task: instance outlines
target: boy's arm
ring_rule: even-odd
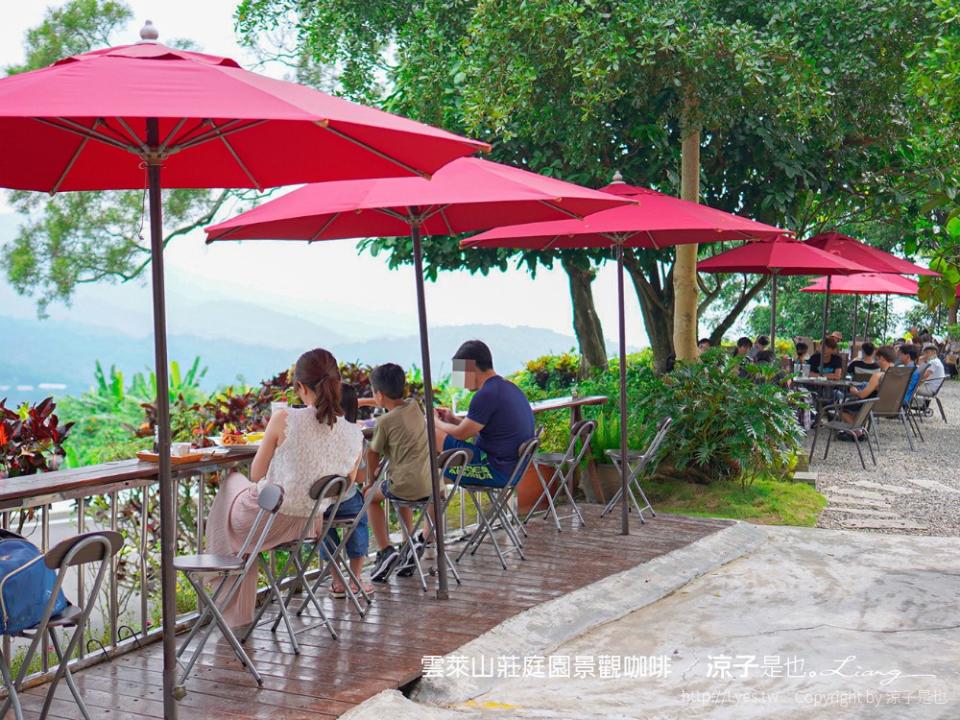
[[[366,478],[363,486],[364,492],[375,483],[381,457],[379,453],[373,450],[368,450],[366,457]]]

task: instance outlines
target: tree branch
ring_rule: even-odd
[[[725,317],[719,322],[710,335],[710,340],[712,345],[719,345],[724,335],[733,325],[739,316],[747,306],[767,284],[769,280],[769,276],[764,275],[748,290],[744,292]]]

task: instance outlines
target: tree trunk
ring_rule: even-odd
[[[727,314],[714,328],[709,338],[712,347],[718,347],[721,343],[724,336],[735,323],[747,306],[768,283],[769,276],[762,276],[751,287],[743,292],[738,300]]]
[[[575,259],[565,254],[562,260],[562,265],[568,276],[573,310],[573,322],[582,360],[581,370],[585,373],[594,368],[607,368],[607,357],[601,322],[597,314],[592,293],[592,284],[596,277],[596,271],[589,265],[585,268],[580,266]]]
[[[665,283],[661,283],[657,262],[650,260],[644,263],[629,249],[625,254],[625,267],[634,286],[640,305],[647,333],[654,356],[654,367],[657,372],[664,372],[670,355],[674,353],[673,340],[673,287],[669,275]]]
[[[956,298],[950,306],[948,312],[948,324],[953,325],[957,324],[958,320],[958,309],[960,309],[960,298]]]
[[[678,245],[673,271],[674,306],[673,344],[678,360],[691,361],[697,359],[698,307],[697,263],[698,245]],[[681,199],[699,203],[700,137],[699,127],[687,121],[686,116],[682,124],[683,132],[681,155]],[[684,116],[688,115],[695,105],[695,99],[687,98],[684,109]]]

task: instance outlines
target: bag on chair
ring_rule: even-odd
[[[0,529],[0,635],[12,635],[37,625],[42,618],[56,581],[56,573],[45,565],[44,556],[35,545],[16,533]],[[60,590],[53,611],[54,616],[62,612],[70,604]]]

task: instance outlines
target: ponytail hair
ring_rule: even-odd
[[[316,396],[314,406],[318,422],[333,427],[343,412],[341,405],[341,377],[338,364],[333,355],[325,349],[318,348],[302,354],[295,365],[294,379],[313,391]]]

